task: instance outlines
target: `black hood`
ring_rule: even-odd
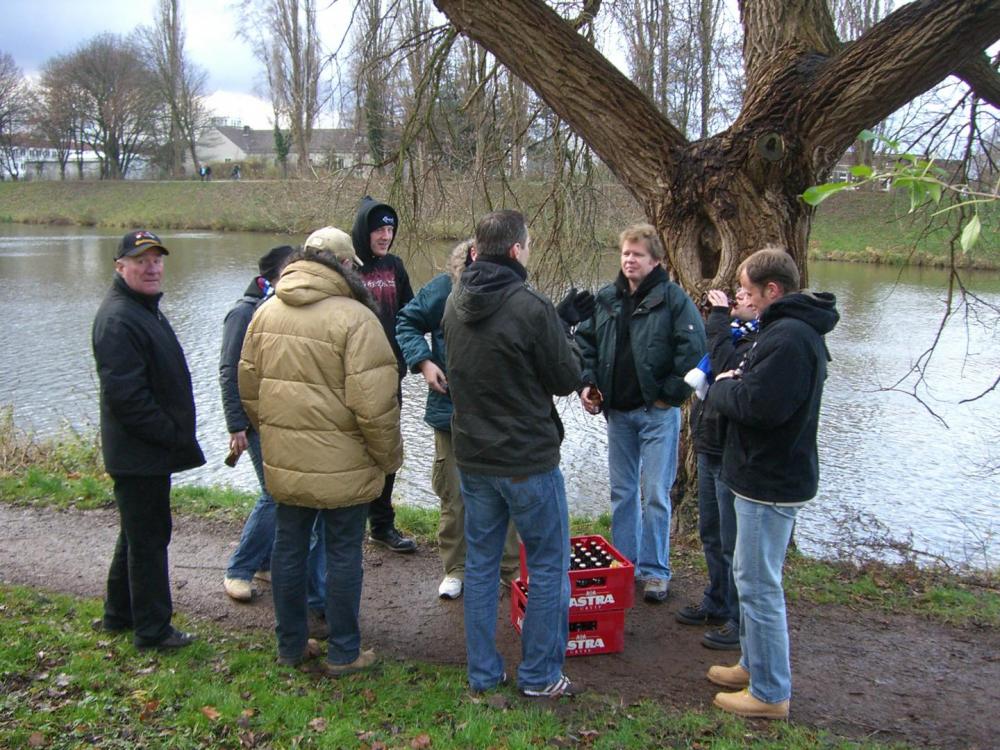
[[[761,325],[765,326],[769,323],[784,317],[798,319],[808,324],[822,336],[833,330],[839,320],[835,297],[832,293],[822,292],[813,292],[806,290],[783,296],[768,307],[761,317]]]
[[[492,262],[477,261],[471,264],[462,274],[458,285],[452,293],[453,302],[456,314],[463,323],[473,323],[492,315],[512,293],[524,285],[524,278],[512,268]]]
[[[371,231],[369,223],[370,216],[377,211],[385,212],[393,217],[395,232],[394,230],[393,243],[398,233],[399,226],[398,215],[392,207],[385,203],[381,203],[369,196],[365,196],[362,200],[355,219],[351,234],[352,241],[354,249],[361,261],[366,266],[374,261],[375,257],[371,249],[370,240]]]

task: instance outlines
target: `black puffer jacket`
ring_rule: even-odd
[[[528,476],[546,472],[558,466],[563,430],[551,396],[570,394],[581,385],[580,353],[568,339],[551,302],[526,285],[521,274],[506,265],[481,260],[470,265],[446,303],[443,321],[449,388],[453,403],[452,433],[457,465],[470,473],[507,477]]]
[[[756,338],[756,334],[745,334],[734,342],[730,316],[728,307],[713,307],[710,313],[706,325],[709,355],[713,373],[717,374],[737,368]],[[691,433],[695,451],[716,456],[722,456],[725,436],[726,421],[710,403],[694,398],[690,414]]]
[[[707,402],[729,420],[723,456],[722,481],[737,494],[753,500],[777,503],[801,503],[814,498],[818,485],[817,433],[821,401],[829,357],[823,336],[835,327],[839,319],[833,294],[800,292],[782,297],[770,305],[762,315],[757,341],[746,356],[742,378],[717,381],[709,388]]]
[[[92,344],[100,385],[101,435],[105,469],[113,476],[156,476],[196,467],[206,463],[195,434],[195,408],[191,379],[183,351],[170,325],[158,308],[161,295],[149,296],[132,291],[120,276],[116,275],[112,286],[97,312],[92,329]]]

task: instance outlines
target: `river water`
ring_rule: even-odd
[[[800,545],[811,553],[836,555],[860,545],[892,559],[891,541],[910,541],[913,547],[952,563],[980,567],[997,566],[1000,548],[1000,475],[989,476],[985,468],[1000,457],[1000,392],[969,403],[959,403],[989,387],[1000,374],[1000,335],[996,320],[975,309],[943,328],[918,400],[892,387],[933,342],[940,324],[946,276],[941,271],[816,262],[810,268],[812,287],[836,293],[842,321],[826,340],[833,359],[823,405],[820,443],[821,475],[819,497],[801,511],[797,534]],[[120,234],[109,230],[0,224],[0,313],[3,355],[0,359],[0,404],[13,405],[16,424],[43,437],[65,429],[94,430],[98,421],[96,380],[90,348],[90,322],[111,280],[113,248]],[[172,252],[167,259],[162,306],[185,348],[194,383],[201,441],[208,465],[177,476],[179,483],[224,484],[253,491],[256,480],[248,460],[232,470],[223,464],[228,445],[217,380],[222,318],[255,273],[256,259],[272,246],[305,239],[252,234],[180,231],[160,234]],[[567,428],[562,464],[572,513],[597,514],[608,510],[604,419],[585,415],[574,398],[558,402]],[[405,378],[402,426],[407,457],[397,479],[396,502],[435,506],[429,479],[434,440],[422,419],[426,390],[421,377]],[[1000,307],[1000,274],[970,273],[962,280],[986,302]],[[445,245],[407,260],[415,288],[435,273],[430,257],[445,258]],[[608,259],[609,278],[616,261]]]

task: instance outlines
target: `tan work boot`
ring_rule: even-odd
[[[377,658],[373,650],[367,650],[359,653],[359,656],[352,662],[340,665],[325,661],[322,665],[322,672],[326,675],[332,677],[338,677],[367,669],[373,666],[377,662]]]
[[[767,703],[759,700],[750,694],[747,688],[735,693],[727,693],[721,692],[717,693],[714,699],[714,705],[724,711],[744,717],[751,718],[780,719],[788,719],[790,702],[787,700],[776,703]]]
[[[251,582],[240,579],[225,577],[223,582],[225,593],[231,598],[237,601],[246,602],[252,601],[253,597],[253,588]]]
[[[731,667],[719,666],[711,666],[707,673],[707,679],[711,682],[717,685],[728,688],[739,689],[748,687],[750,683],[750,673],[740,665],[738,664]]]

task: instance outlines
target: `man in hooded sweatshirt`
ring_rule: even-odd
[[[403,461],[398,402],[392,388],[396,381],[396,362],[376,316],[373,302],[358,278],[342,262],[354,256],[347,234],[334,229],[322,247],[339,246],[342,250],[314,249],[312,237],[302,251],[292,256],[272,300],[259,307],[247,331],[239,366],[239,391],[245,411],[260,434],[266,483],[277,504],[275,537],[271,564],[279,663],[295,667],[318,654],[318,644],[308,641],[305,568],[311,533],[317,517],[325,527],[327,658],[318,668],[326,675],[336,676],[368,668],[377,661],[373,650],[361,650],[359,611],[363,577],[362,551],[368,504],[381,491],[386,474],[396,471]]]
[[[800,276],[793,258],[781,247],[766,247],[749,256],[739,267],[739,282],[748,295],[748,303],[759,319],[758,337],[739,368],[718,374],[707,392],[706,403],[728,420],[722,459],[722,482],[735,493],[737,534],[732,567],[739,598],[741,658],[736,666],[712,666],[706,677],[715,684],[737,691],[716,693],[714,704],[722,710],[746,717],[781,719],[788,717],[791,691],[789,644],[781,570],[798,510],[815,496],[818,486],[817,434],[821,401],[829,357],[824,338],[839,321],[833,294],[799,291]]]
[[[352,230],[351,237],[356,257],[361,262],[360,277],[376,303],[378,316],[396,358],[398,370],[397,395],[401,405],[402,396],[401,381],[408,369],[396,338],[396,315],[414,296],[408,275],[402,260],[389,252],[398,230],[398,215],[392,207],[365,195],[360,204]],[[391,500],[396,473],[388,475],[381,493],[369,506],[370,540],[398,553],[410,553],[416,550],[415,540],[403,536],[395,527],[395,515]]]
[[[464,608],[469,684],[476,693],[493,689],[508,681],[495,641],[499,571],[509,521],[512,517],[525,549],[530,587],[522,631],[522,660],[518,670],[518,685],[525,696],[545,699],[573,695],[580,692],[562,672],[568,641],[569,576],[569,531],[565,487],[559,464],[563,428],[551,397],[570,394],[580,386],[580,356],[572,342],[571,327],[594,313],[593,295],[572,289],[558,308],[526,284],[530,240],[523,215],[507,209],[487,214],[476,227],[477,259],[465,271],[447,301],[443,321],[449,389],[453,402],[452,439],[465,507],[466,558]]]

